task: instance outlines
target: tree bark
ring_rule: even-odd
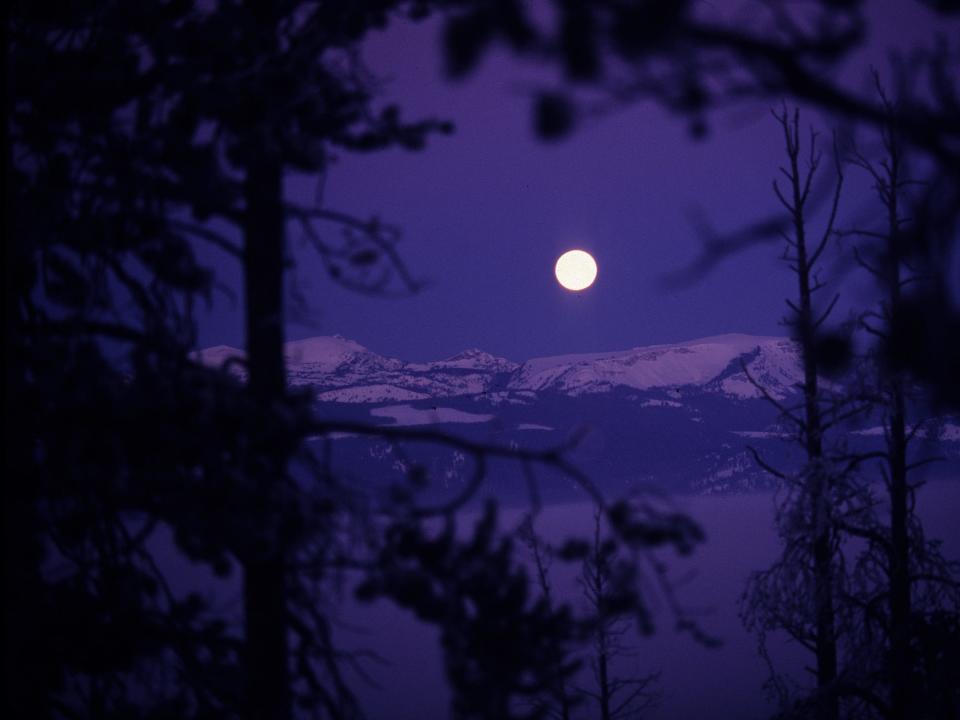
[[[605,648],[600,653],[598,659],[599,691],[600,698],[601,720],[611,720],[610,701],[610,691],[608,661],[608,657]]]
[[[31,292],[22,268],[29,268],[33,260],[10,219],[17,215],[10,206],[13,201],[11,193],[7,195],[4,252],[4,324],[5,328],[4,389],[4,409],[3,548],[3,581],[5,589],[3,608],[3,709],[7,717],[42,717],[48,695],[43,669],[42,643],[37,636],[43,636],[41,603],[43,590],[40,575],[43,559],[37,512],[37,496],[40,479],[36,472],[36,450],[33,418],[24,423],[24,409],[31,417],[35,400],[28,397],[22,301]],[[8,146],[5,150],[8,169],[10,150]]]
[[[284,399],[286,384],[283,350],[284,215],[282,201],[282,164],[272,156],[268,147],[261,148],[248,168],[245,184],[246,213],[244,220],[244,275],[246,291],[246,341],[250,392],[257,407],[264,409],[262,417],[269,418],[268,409]],[[255,546],[244,560],[245,646],[246,717],[250,720],[269,720],[291,717],[291,708],[287,642],[285,549],[277,518],[268,511],[254,532]],[[264,508],[272,507],[269,500],[278,490],[288,459],[270,438],[270,427],[259,426],[260,436],[254,443],[250,481],[256,497],[265,499]]]

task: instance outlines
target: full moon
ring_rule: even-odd
[[[556,262],[555,273],[558,282],[565,288],[572,291],[581,291],[591,286],[596,279],[598,270],[596,261],[588,252],[579,249],[575,249],[563,253]]]

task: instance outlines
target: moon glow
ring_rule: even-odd
[[[555,266],[555,275],[560,285],[569,290],[576,292],[589,288],[594,282],[598,271],[596,260],[587,252],[579,249],[575,249],[563,253],[557,260]]]

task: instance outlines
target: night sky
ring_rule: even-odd
[[[783,298],[792,293],[790,274],[778,259],[779,247],[768,245],[740,253],[688,288],[666,287],[664,277],[696,259],[702,241],[692,217],[701,215],[720,231],[730,231],[778,211],[770,185],[783,158],[782,136],[769,111],[775,100],[740,105],[711,116],[710,135],[703,141],[692,140],[684,121],[647,102],[586,120],[569,139],[554,144],[537,140],[531,126],[529,92],[557,80],[552,70],[519,64],[502,51],[493,52],[466,82],[450,82],[443,78],[438,23],[399,23],[369,39],[364,55],[372,70],[384,79],[383,102],[398,102],[406,117],[436,116],[454,121],[456,133],[433,138],[422,153],[394,150],[361,156],[341,154],[324,183],[324,205],[365,218],[375,215],[404,229],[399,253],[425,288],[413,297],[367,297],[336,286],[293,226],[288,244],[296,262],[290,283],[307,302],[303,309],[290,305],[289,339],[341,333],[377,352],[410,360],[440,359],[474,346],[515,360],[544,355],[620,349],[726,333],[782,334]],[[869,44],[843,71],[849,86],[868,89],[870,65],[884,68],[889,47],[926,43],[937,29],[917,4],[884,3],[883,15],[876,17]],[[199,345],[243,344],[241,307],[225,294],[215,296],[213,309],[201,318]],[[590,251],[599,262],[599,280],[580,295],[561,289],[553,278],[553,263],[560,253],[575,246]],[[872,201],[864,179],[849,169],[842,218],[854,217]],[[224,286],[241,289],[239,269],[231,259],[209,256]],[[317,192],[316,178],[289,178],[290,196],[310,203]],[[864,301],[864,291],[843,279],[841,311]],[[829,141],[831,126],[809,111],[805,116]]]

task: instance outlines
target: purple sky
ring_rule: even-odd
[[[361,156],[341,156],[326,180],[325,205],[365,217],[375,215],[404,229],[400,252],[416,277],[429,283],[416,297],[372,299],[335,286],[326,276],[318,260],[293,232],[289,242],[297,264],[293,279],[308,303],[306,317],[287,325],[289,339],[339,333],[381,353],[411,360],[438,359],[473,346],[517,360],[540,355],[619,349],[730,332],[783,334],[779,321],[792,281],[771,245],[742,253],[690,288],[666,291],[660,279],[695,258],[701,243],[689,215],[699,209],[718,229],[729,230],[777,210],[770,184],[783,157],[782,138],[765,101],[713,116],[709,139],[692,142],[682,121],[647,103],[590,122],[561,144],[543,144],[532,134],[527,90],[551,76],[542,69],[521,66],[499,51],[487,57],[478,73],[460,84],[442,78],[437,23],[417,25],[399,24],[368,41],[364,55],[373,70],[387,79],[383,99],[398,102],[409,119],[430,114],[455,121],[456,134],[434,138],[423,152],[390,151]],[[575,246],[591,251],[599,263],[599,279],[591,289],[575,295],[557,286],[552,265],[560,253]],[[218,294],[213,310],[201,319],[200,345],[243,344],[241,315],[228,298]],[[928,36],[931,26],[918,15],[904,16],[886,15],[873,36],[878,48],[894,37],[910,41]],[[862,207],[867,194],[864,182],[851,177],[845,208]],[[219,281],[239,290],[238,268],[215,257]],[[292,196],[310,201],[316,182],[294,177],[288,185]],[[869,62],[856,62],[845,74],[855,87],[863,86]],[[869,61],[884,57],[874,50]]]

